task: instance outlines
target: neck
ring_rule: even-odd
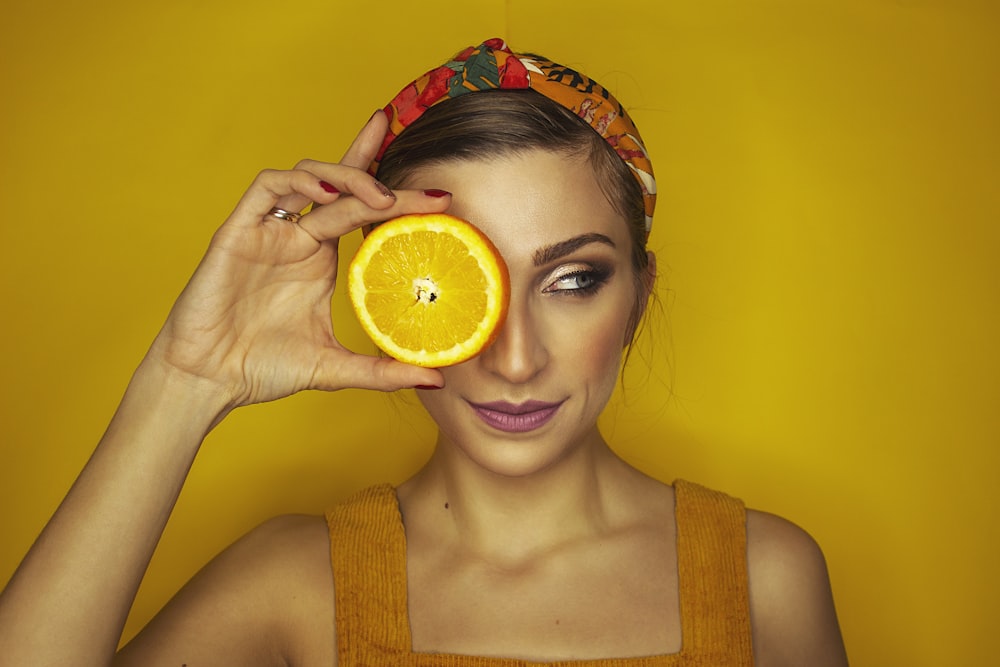
[[[478,465],[449,443],[439,440],[435,453],[425,467],[399,489],[400,504],[406,521],[408,538],[422,536],[496,561],[514,563],[529,561],[535,554],[561,544],[599,534],[615,524],[618,502],[629,480],[637,473],[614,454],[595,428],[593,436],[570,453],[540,470],[517,476],[503,475]]]

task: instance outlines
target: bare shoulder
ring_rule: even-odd
[[[835,610],[825,558],[817,542],[804,530],[790,521],[769,513],[747,510],[747,552],[755,664],[761,667],[778,667],[807,664],[818,667],[843,667],[847,661]]]
[[[120,653],[116,665],[240,664],[251,665],[333,665],[334,611],[333,585],[326,524],[321,516],[287,515],[270,519],[246,534],[208,563]]]

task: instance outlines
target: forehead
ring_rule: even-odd
[[[508,261],[533,254],[534,250],[581,234],[598,233],[610,237],[618,249],[628,249],[629,239],[626,223],[606,199],[592,167],[585,157],[569,156],[545,150],[531,150],[520,154],[477,160],[462,160],[419,168],[407,181],[404,187],[416,189],[439,188],[452,192],[453,198],[449,213],[472,222],[491,238]]]

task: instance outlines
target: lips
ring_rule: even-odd
[[[469,403],[477,416],[487,425],[497,430],[510,433],[524,433],[540,428],[550,420],[557,412],[562,402],[553,403],[538,401],[529,401],[518,404],[499,401],[487,403]]]

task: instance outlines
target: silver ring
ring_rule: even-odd
[[[301,214],[289,211],[274,206],[267,215],[271,215],[279,219],[294,223],[298,221],[301,217]]]

